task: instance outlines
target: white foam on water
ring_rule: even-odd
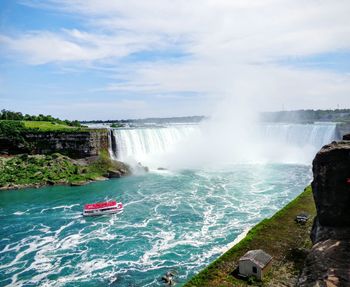
[[[73,204],[71,205],[67,205],[57,206],[49,208],[42,209],[40,212],[40,214],[41,214],[48,211],[63,209],[63,211],[70,210],[75,206],[79,206],[79,204]]]
[[[233,242],[228,244],[222,248],[221,249],[220,251],[222,254],[226,252],[237,244],[246,237],[246,236],[251,229],[250,227],[246,228],[245,228],[243,232],[239,234]]]
[[[135,278],[148,278],[141,284],[151,286],[154,281],[154,274],[164,274],[165,270],[181,267],[179,277],[182,281],[195,270],[204,266],[234,244],[234,234],[255,224],[258,219],[266,217],[262,210],[267,209],[272,213],[280,207],[279,201],[286,200],[294,190],[287,187],[283,190],[276,191],[276,186],[281,185],[281,177],[274,177],[273,189],[267,189],[270,183],[260,177],[270,177],[275,169],[265,174],[264,168],[251,171],[252,166],[235,168],[229,174],[224,170],[204,170],[179,173],[173,171],[170,176],[154,174],[142,178],[127,192],[120,195],[129,199],[123,216],[100,217],[88,219],[82,217],[76,218],[76,212],[69,212],[62,218],[63,211],[68,207],[72,208],[77,205],[57,205],[48,219],[58,217],[62,220],[59,226],[48,220],[32,229],[33,234],[15,242],[2,241],[4,248],[0,252],[13,254],[6,271],[0,270],[8,279],[12,277],[14,286],[37,284],[41,286],[64,286],[78,282],[98,282],[102,278],[107,279],[104,283],[108,284],[110,278],[117,274],[123,287]],[[37,217],[44,208],[40,207],[33,211],[33,216]],[[182,188],[175,187],[185,180],[190,182]],[[24,272],[32,274],[32,279],[23,279]],[[297,172],[290,181],[300,181]],[[57,280],[46,279],[55,274],[59,275]],[[47,217],[47,211],[43,211],[41,218]],[[136,212],[138,220],[133,219]],[[270,197],[269,192],[277,198]],[[244,182],[236,182],[240,178]],[[133,181],[138,178],[128,178]]]

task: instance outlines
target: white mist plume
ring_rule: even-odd
[[[155,155],[151,158],[146,159],[145,163],[151,166],[159,166],[178,169],[189,168],[212,168],[223,167],[232,164],[281,163],[300,164],[310,164],[315,154],[321,146],[329,142],[335,138],[335,124],[327,124],[265,123],[259,122],[258,113],[248,101],[237,101],[237,98],[227,97],[217,108],[210,119],[200,123],[197,130],[187,137],[169,147],[168,152]]]
[[[268,124],[259,122],[259,112],[264,101],[274,101],[281,91],[275,88],[279,81],[274,78],[275,74],[269,74],[267,70],[253,67],[249,69],[241,69],[240,73],[224,79],[225,85],[218,85],[217,93],[220,98],[209,119],[201,123],[190,133],[183,134],[183,138],[169,129],[169,134],[163,130],[160,135],[157,131],[146,130],[134,132],[130,131],[124,141],[132,148],[127,150],[127,154],[133,157],[152,168],[162,167],[171,168],[192,168],[217,167],[240,163],[293,163],[310,164],[312,159],[319,148],[333,139],[335,135],[335,125],[328,125]],[[246,80],[254,74],[254,81]],[[291,87],[285,87],[286,91]]]

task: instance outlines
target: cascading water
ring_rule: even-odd
[[[317,149],[337,138],[336,133],[336,124],[330,123],[316,123],[314,124],[266,124],[262,126],[262,137],[264,140],[275,141],[280,143],[292,145],[300,147],[311,146]]]
[[[258,148],[264,150],[265,154],[256,155],[255,159],[259,160],[259,156],[265,160],[270,160],[279,162],[288,161],[294,162],[293,157],[298,157],[297,162],[303,161],[299,159],[307,155],[305,162],[309,162],[312,156],[325,144],[337,139],[336,124],[330,123],[301,124],[289,123],[274,123],[268,124],[264,123],[256,126],[257,131],[252,139],[250,137],[250,152]],[[206,129],[201,125],[171,125],[163,127],[132,128],[124,129],[111,129],[110,134],[110,153],[113,158],[123,161],[127,161],[146,162],[155,157],[175,149],[180,150],[185,148],[189,141],[182,147],[185,139],[190,140],[192,135],[197,135],[197,145],[210,144],[212,135],[206,135]],[[225,153],[225,148],[234,149],[233,145],[229,145],[223,148],[216,146],[209,151],[205,151],[202,156],[206,156],[210,153]],[[289,158],[280,157],[276,157],[276,148],[281,154],[288,153]],[[273,149],[272,156],[266,152],[269,148]],[[221,141],[226,141],[225,135]],[[227,136],[231,132],[227,129]],[[238,133],[235,138],[240,136]],[[194,147],[195,150],[200,147]]]
[[[197,131],[198,133],[198,125],[172,125],[164,127],[131,128],[125,129],[111,129],[110,134],[110,148],[109,152],[113,158],[123,161],[128,161],[131,159],[139,161],[142,161],[151,156],[159,155],[161,153],[169,151],[175,147],[179,142]]]

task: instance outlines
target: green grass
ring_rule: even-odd
[[[30,129],[37,129],[41,131],[79,131],[84,130],[84,128],[68,126],[68,125],[51,122],[43,121],[23,121],[25,128]]]
[[[316,213],[311,187],[307,187],[304,192],[277,213],[272,217],[264,220],[251,229],[245,238],[185,284],[185,287],[224,286],[247,286],[249,282],[238,279],[232,275],[233,271],[237,268],[239,258],[247,251],[253,249],[263,249],[274,257],[271,270],[262,282],[256,283],[255,286],[280,286],[280,284],[288,282],[293,286],[302,267],[306,255],[304,250],[312,246],[309,236],[312,224],[312,220]],[[311,216],[306,225],[299,225],[294,222],[296,215],[302,212],[308,212]]]

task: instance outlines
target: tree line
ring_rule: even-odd
[[[56,118],[55,118],[50,115],[45,115],[41,114],[37,115],[22,114],[21,112],[16,112],[4,109],[2,109],[0,113],[0,120],[7,120],[28,121],[45,121],[53,123],[64,124],[70,126],[79,127],[81,126],[80,122],[76,120],[72,121],[67,120],[63,120]]]
[[[342,122],[346,122],[350,121],[350,109],[321,110],[314,110],[311,109],[307,110],[283,111],[273,112],[269,112],[261,113],[261,118],[263,121],[284,122],[297,122],[328,121],[335,122],[337,121]]]

